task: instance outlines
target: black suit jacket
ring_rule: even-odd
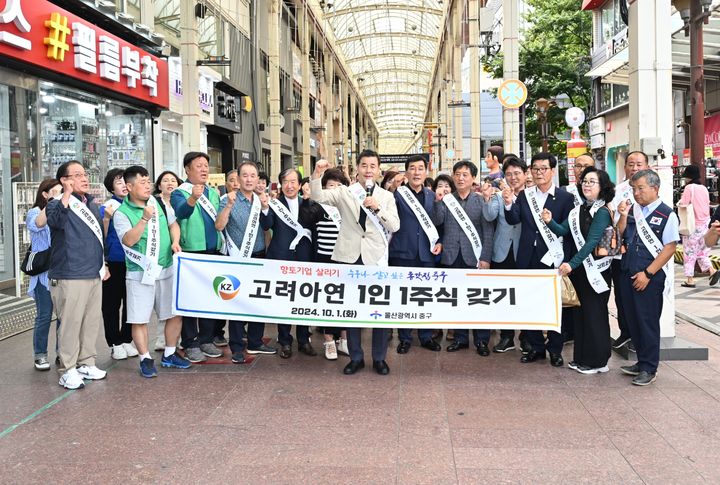
[[[272,238],[266,253],[266,258],[273,259],[295,261],[312,261],[315,253],[315,242],[317,238],[316,223],[323,218],[324,212],[320,205],[308,199],[299,199],[298,216],[298,222],[312,232],[312,242],[303,236],[293,252],[288,248],[297,234],[295,230],[291,228],[276,215],[271,207],[266,215],[261,213],[260,222],[263,230],[272,229]],[[289,211],[287,199],[281,194],[277,198]]]
[[[547,251],[547,246],[536,225],[534,216],[530,208],[524,190],[518,196],[516,201],[509,210],[504,211],[506,220],[509,224],[522,224],[517,260],[517,269],[537,269],[545,267],[540,261]],[[552,217],[554,221],[561,223],[568,219],[569,213],[574,207],[574,197],[565,190],[559,187],[555,187],[555,196],[548,194],[544,207],[552,212]],[[563,262],[567,262],[572,256],[574,246],[571,242],[572,237],[565,237],[563,242],[564,254]],[[534,188],[525,190],[536,190]]]

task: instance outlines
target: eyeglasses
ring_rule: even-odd
[[[546,173],[548,171],[552,169],[549,167],[532,167],[531,170],[533,173],[542,174]]]
[[[582,185],[593,186],[598,184],[599,182],[595,180],[583,180],[582,183]]]
[[[64,177],[68,178],[72,178],[77,179],[87,178],[87,173],[83,172],[81,173],[69,174]]]

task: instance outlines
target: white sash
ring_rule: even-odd
[[[388,266],[388,256],[389,234],[377,217],[374,212],[363,206],[363,202],[367,196],[366,189],[357,182],[348,187],[348,189],[353,197],[357,199],[361,209],[366,213],[367,219],[371,221],[376,227],[383,239],[384,245],[384,253],[380,260],[376,263],[379,266]]]
[[[304,227],[295,219],[293,217],[290,211],[277,199],[272,199],[268,202],[270,207],[288,227],[296,231],[296,236],[290,244],[289,248],[292,252],[303,237],[307,237],[312,242],[312,234],[310,230]],[[298,200],[298,212],[299,210],[300,200]]]
[[[93,232],[96,236],[102,248],[104,248],[103,233],[100,225],[92,213],[86,205],[76,197],[74,195],[70,197],[69,204],[70,210],[84,222]],[[105,266],[104,261],[99,272],[101,279],[104,278],[105,272]]]
[[[253,197],[247,224],[244,231],[242,243],[239,248],[230,236],[229,232],[225,231],[225,239],[227,254],[233,258],[238,259],[251,257],[254,249],[256,239],[260,229],[259,218],[261,210],[261,204],[258,195],[253,192],[252,197]]]
[[[456,198],[450,193],[449,193],[444,196],[442,200],[470,242],[477,262],[481,261],[480,260],[482,249],[482,245],[480,237],[474,225],[465,211],[460,205]]]
[[[570,185],[567,187],[567,191],[574,197],[574,201],[575,207],[577,207],[583,204],[583,200],[579,193],[578,189],[576,185]]]
[[[328,215],[331,221],[334,223],[338,230],[340,230],[342,224],[342,220],[341,215],[339,211],[336,207],[330,205],[324,204],[320,204],[325,211]]]
[[[433,250],[439,238],[438,232],[424,208],[419,201],[407,186],[400,186],[397,190],[400,195],[414,213],[419,223],[429,240],[431,252]]]
[[[590,253],[583,261],[583,265],[587,275],[588,281],[594,290],[599,294],[609,290],[609,287],[600,273],[610,267],[612,258],[606,257],[596,261]],[[578,206],[571,211],[568,219],[571,233],[578,251],[585,245],[585,239],[581,232],[579,215],[582,206]],[[603,200],[598,200],[593,205],[590,210],[592,216],[605,204]]]
[[[542,210],[536,197],[536,188],[525,190],[526,199],[530,209],[533,214],[536,225],[545,243],[548,248],[548,252],[542,257],[541,262],[547,266],[553,266],[558,267],[562,264],[564,255],[562,242],[562,238],[555,235],[544,223],[541,216]]]
[[[142,268],[144,272],[141,282],[144,285],[153,285],[159,276],[163,268],[159,264],[159,255],[160,239],[159,222],[158,207],[154,197],[150,197],[147,202],[148,206],[153,207],[155,210],[153,215],[148,222],[146,230],[147,234],[146,249],[144,255],[137,251],[123,244],[123,248],[126,255],[129,259]]]
[[[210,216],[213,221],[215,221],[217,217],[217,212],[215,208],[209,200],[203,193],[197,200],[203,210]],[[186,182],[179,186],[179,190],[180,189],[189,194],[193,194],[192,193],[193,184]]]
[[[106,208],[110,208],[113,212],[117,210],[120,207],[121,203],[116,200],[112,198],[108,200],[103,204]]]
[[[636,225],[636,231],[639,238],[643,243],[648,251],[655,257],[659,255],[663,249],[663,245],[649,225],[642,213],[642,209],[639,204],[633,204],[633,214]],[[671,258],[662,268],[666,275],[663,295],[668,296],[671,288],[670,283],[670,279],[673,259]]]

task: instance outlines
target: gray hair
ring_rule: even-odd
[[[648,169],[642,170],[633,175],[631,179],[632,182],[637,182],[640,178],[645,178],[646,182],[649,186],[659,188],[660,186],[660,179],[658,175],[655,171]]]

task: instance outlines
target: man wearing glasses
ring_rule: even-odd
[[[548,209],[556,222],[560,223],[566,220],[574,206],[573,196],[566,191],[554,185],[553,180],[557,159],[551,154],[544,151],[533,156],[531,160],[531,173],[535,183],[534,187],[525,190],[516,196],[510,191],[504,191],[503,196],[505,207],[505,218],[508,224],[522,224],[516,265],[518,269],[546,269],[557,268],[564,262],[569,261],[570,249],[565,247],[568,242],[552,233],[542,221],[541,214],[543,209]],[[546,349],[550,354],[551,366],[560,367],[564,362],[561,354],[563,343],[561,333],[549,331],[546,345],[542,331],[527,331],[527,338],[533,349],[521,358],[521,363],[528,363],[546,359]]]
[[[78,389],[84,387],[83,379],[97,380],[105,378],[106,372],[95,367],[97,333],[103,321],[101,308],[102,298],[102,281],[110,276],[104,260],[103,231],[99,210],[88,191],[90,187],[83,165],[77,161],[69,161],[59,167],[56,176],[63,186],[61,199],[49,201],[46,209],[47,223],[50,228],[52,241],[49,274],[51,295],[57,316],[62,323],[59,332],[60,385],[68,389]]]

